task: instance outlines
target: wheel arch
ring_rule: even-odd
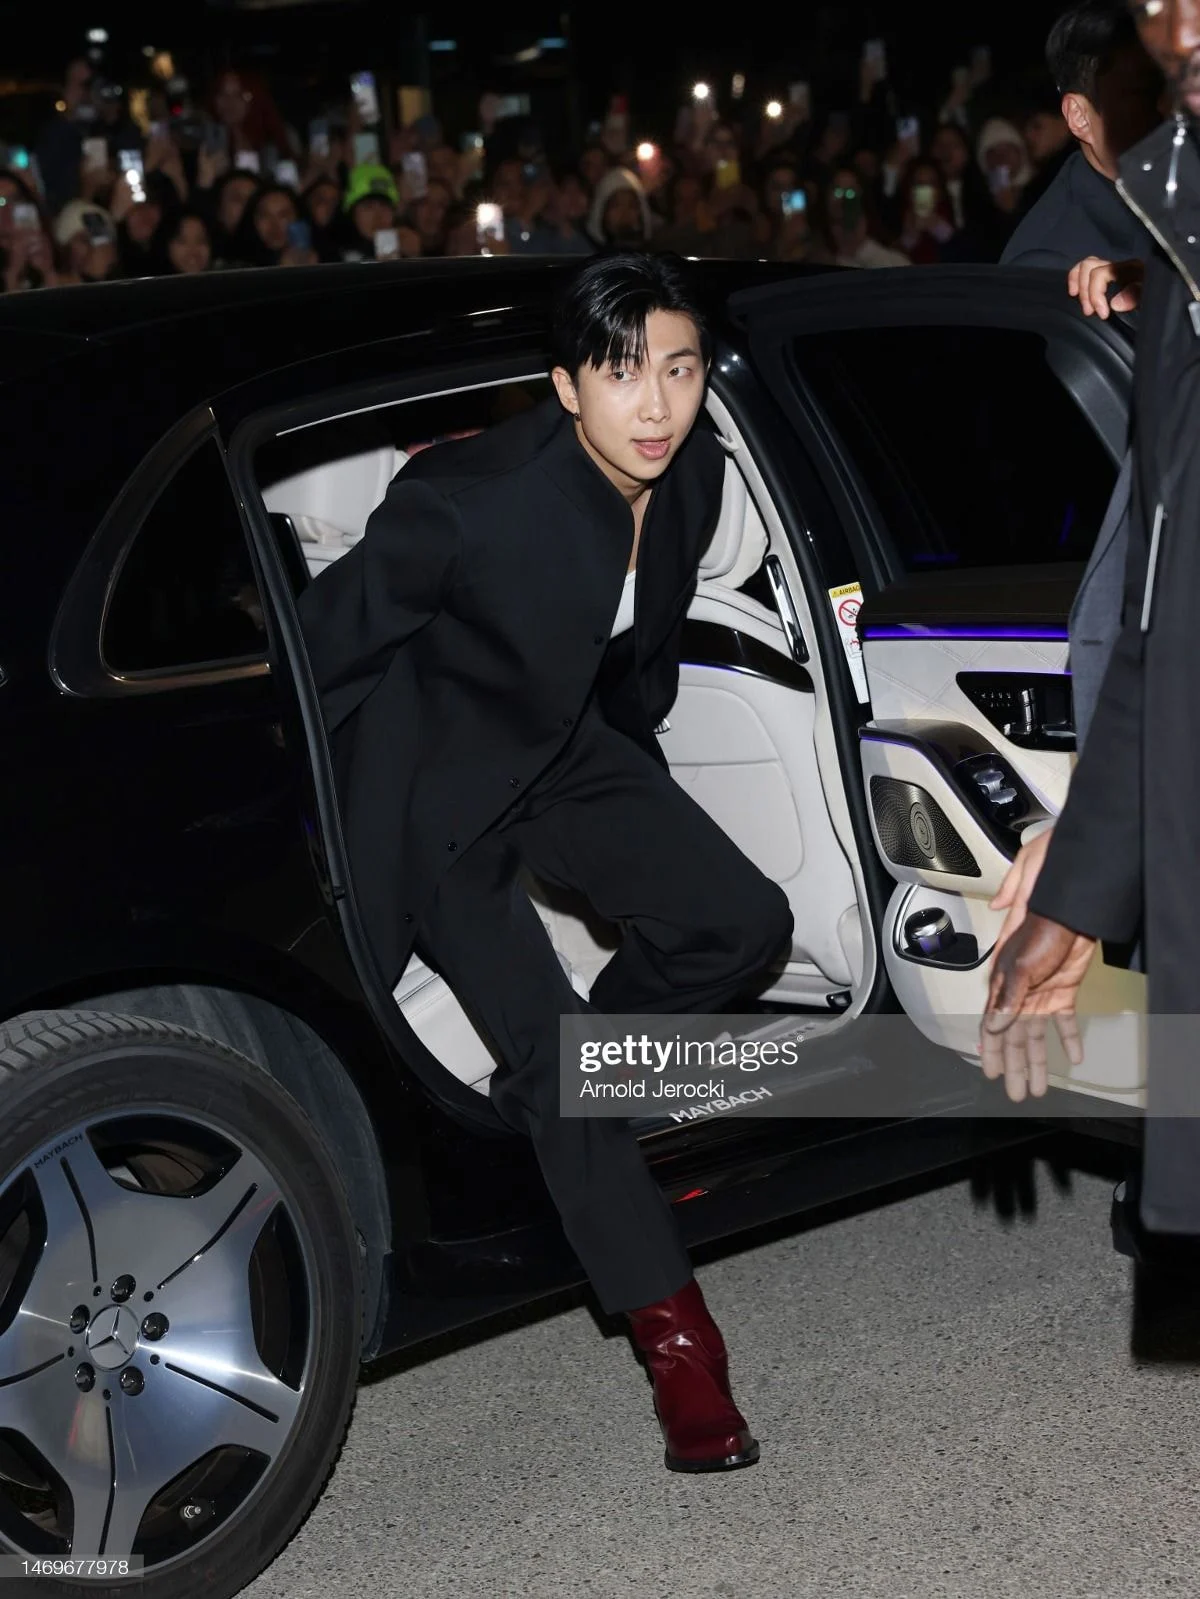
[[[301,1016],[269,1000],[225,987],[186,981],[81,993],[56,1002],[54,1008],[90,1009],[178,1024],[240,1052],[265,1070],[297,1101],[324,1140],[342,1176],[359,1241],[365,1284],[362,1358],[366,1361],[378,1352],[387,1317],[389,1266],[393,1240],[392,1215],[385,1164],[370,1111],[354,1076],[331,1046]],[[39,1013],[42,1007],[24,1010],[3,1020],[21,1021]]]

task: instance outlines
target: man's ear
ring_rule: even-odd
[[[1062,105],[1062,113],[1072,135],[1081,143],[1093,146],[1096,141],[1095,110],[1087,96],[1076,93],[1068,93],[1063,96]]]
[[[565,410],[575,417],[579,417],[579,400],[575,384],[566,368],[560,365],[553,368],[551,375],[558,397]]]

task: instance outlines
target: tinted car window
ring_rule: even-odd
[[[905,569],[989,567],[1086,560],[1101,523],[1117,471],[1092,428],[1046,360],[1046,341],[1034,332],[987,328],[905,327],[802,336],[796,343],[797,366],[866,481]]]
[[[267,641],[262,609],[245,535],[217,445],[208,440],[182,464],[141,524],[118,576],[105,621],[101,653],[108,669],[118,672],[138,672],[186,668],[264,655]]]

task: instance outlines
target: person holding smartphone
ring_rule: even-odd
[[[1019,209],[1022,191],[1034,173],[1023,138],[1016,126],[1005,118],[993,117],[983,124],[976,146],[977,160],[988,182],[994,205],[1007,219],[1010,232]]]
[[[5,239],[2,280],[5,294],[31,289],[55,287],[72,280],[63,274],[53,240],[45,226],[38,206],[30,200],[19,200],[5,210],[11,210],[10,227]]]
[[[63,276],[79,283],[96,282],[116,276],[119,268],[116,225],[110,213],[87,200],[78,199],[68,203],[60,212],[54,222],[53,237],[62,254]]]
[[[850,166],[838,166],[824,192],[825,228],[829,248],[836,265],[876,268],[910,265],[910,259],[905,253],[881,244],[879,237],[879,226],[869,191],[855,168]]]
[[[901,182],[898,201],[902,223],[898,245],[914,264],[937,264],[954,258],[953,248],[956,237],[952,202],[941,170],[934,161],[917,159],[908,164]]]

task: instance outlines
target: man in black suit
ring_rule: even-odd
[[[560,294],[555,321],[554,398],[482,436],[440,444],[418,454],[394,480],[359,544],[306,589],[298,606],[331,740],[355,889],[383,976],[394,987],[415,944],[491,1040],[500,1060],[488,1092],[500,1119],[529,1136],[565,1230],[607,1312],[625,1312],[650,1367],[669,1468],[696,1472],[753,1464],[759,1450],[729,1392],[725,1345],[706,1308],[672,1214],[626,1121],[558,1114],[560,1013],[715,1013],[756,984],[789,943],[793,921],[786,897],[673,780],[654,733],[676,697],[683,623],[720,507],[725,452],[700,417],[709,360],[709,335],[678,264],[665,257],[630,253],[590,261]],[[517,875],[524,865],[543,881],[581,891],[602,917],[621,926],[624,939],[583,1002],[575,992]]]
[[[1200,1076],[1195,1065],[1200,1001],[1200,835],[1194,798],[1200,779],[1200,740],[1196,725],[1195,595],[1200,589],[1200,454],[1193,445],[1200,404],[1200,152],[1200,0],[1148,0],[1137,9],[1142,39],[1166,71],[1178,100],[1177,116],[1130,152],[1121,164],[1121,191],[1145,218],[1159,245],[1147,263],[1141,297],[1129,527],[1120,633],[1104,676],[1086,744],[1022,922],[1000,952],[991,983],[981,1047],[986,1074],[1003,1077],[1013,1099],[1046,1092],[1045,1019],[1074,1017],[1080,985],[1099,942],[1143,941],[1147,976],[1149,1069],[1140,1219],[1152,1233],[1200,1235]],[[1082,273],[1081,295],[1125,281],[1113,264]]]
[[[1078,146],[1015,229],[1000,259],[1003,265],[1053,268],[1065,272],[1088,256],[1118,261],[1149,256],[1152,246],[1149,234],[1115,191],[1118,159],[1158,124],[1163,81],[1161,73],[1140,42],[1134,22],[1122,0],[1085,0],[1058,18],[1047,40],[1046,60],[1061,98],[1062,115]]]

